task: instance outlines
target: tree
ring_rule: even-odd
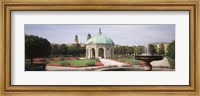
[[[51,47],[51,54],[54,55],[59,55],[60,53],[60,51],[58,50],[60,50],[58,45],[56,44],[52,44]]]
[[[175,41],[173,41],[173,42],[169,44],[167,51],[167,56],[173,59],[175,59]]]
[[[156,49],[153,44],[149,44],[149,51],[151,55],[157,54],[156,51]]]
[[[62,55],[67,55],[68,49],[68,47],[64,44],[63,43],[60,47],[60,52],[58,52]]]
[[[84,45],[82,48],[81,46],[80,53],[83,57],[84,54],[85,57],[86,51],[86,47]]]
[[[121,51],[123,55],[127,54],[127,51],[125,46],[122,46],[122,47]]]
[[[158,51],[158,55],[164,55],[165,54],[164,45],[165,44],[160,44],[160,47]]]
[[[87,40],[91,38],[91,34],[88,34],[87,36]]]
[[[75,52],[75,48],[72,44],[72,46],[69,46],[68,49],[68,54],[74,56]]]
[[[118,50],[119,50],[118,46],[115,46],[114,48],[114,52],[115,54],[119,54]]]
[[[79,41],[78,42],[78,37],[79,36],[75,35],[75,40],[74,41],[76,45]]]
[[[144,50],[144,46],[139,46],[141,45],[134,47],[134,52],[138,55],[142,54]]]
[[[36,36],[32,35],[25,35],[25,58],[30,59],[31,59],[31,64],[33,64],[33,58],[46,57],[50,55],[51,47],[50,42],[48,40],[41,37]]]
[[[175,68],[175,41],[172,41],[172,43],[170,43],[167,50],[167,54],[166,54],[168,58],[168,61],[171,66],[171,68]]]
[[[73,45],[74,47],[74,54],[73,55],[75,56],[79,56],[81,52],[80,53],[81,47],[79,43],[78,43]]]
[[[128,46],[126,46],[126,50],[127,54],[130,54],[128,55],[133,54],[133,48]]]

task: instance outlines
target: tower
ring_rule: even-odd
[[[78,44],[78,36],[76,34],[74,42],[76,44]]]

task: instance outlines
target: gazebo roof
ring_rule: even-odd
[[[86,44],[107,44],[114,45],[114,43],[112,39],[106,36],[102,35],[102,33],[100,29],[98,34],[99,35],[97,35],[93,37],[92,37],[86,41]]]

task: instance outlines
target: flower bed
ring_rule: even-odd
[[[96,66],[103,66],[105,65],[101,62],[96,62]]]
[[[71,59],[71,60],[54,62],[50,62],[47,66],[55,66],[70,67],[77,68],[84,67],[99,66],[104,66],[104,64],[102,62],[94,60],[74,60],[78,58],[69,58],[67,59]]]
[[[143,65],[145,65],[145,63],[146,62],[142,61],[138,64]]]

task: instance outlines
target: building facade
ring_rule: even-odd
[[[170,43],[164,43],[166,42],[162,43],[154,43],[153,45],[155,46],[157,54],[160,48],[161,48],[161,44],[163,44],[164,48],[164,50],[165,54],[164,52],[165,56],[167,54],[167,50]]]

